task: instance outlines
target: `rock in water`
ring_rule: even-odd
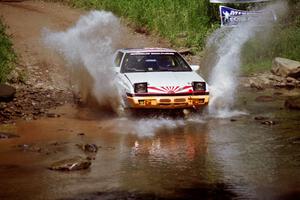
[[[12,100],[13,99],[16,92],[16,89],[15,88],[5,84],[0,84],[0,102],[2,101],[7,102]]]
[[[273,60],[273,65],[271,71],[273,74],[284,77],[292,77],[297,79],[300,78],[300,62],[283,58],[278,57]]]
[[[285,101],[284,106],[289,109],[291,109],[300,110],[300,97],[293,97],[295,98],[290,98]]]
[[[81,170],[89,168],[91,165],[91,161],[85,158],[79,157],[81,156],[77,156],[69,159],[65,159],[60,161],[58,161],[52,164],[52,165],[48,168],[52,170],[67,171]]]
[[[270,102],[274,101],[274,98],[271,96],[260,96],[256,97],[255,101],[260,102]]]
[[[98,150],[98,146],[94,144],[78,144],[76,145],[84,151],[87,152],[96,153]]]
[[[94,152],[95,154],[98,150],[98,146],[94,144],[87,144],[85,145],[84,146],[84,150],[90,152]]]
[[[275,122],[270,120],[266,120],[266,121],[261,122],[261,124],[268,125],[274,125],[277,123]]]
[[[34,144],[21,144],[17,145],[17,148],[22,151],[27,152],[36,152],[40,153],[42,150],[42,148]]]
[[[260,121],[263,120],[267,120],[267,117],[260,116],[256,116],[255,118],[254,116],[254,120]]]
[[[0,132],[0,139],[7,139],[11,138],[20,137],[20,136],[10,133],[2,132]]]

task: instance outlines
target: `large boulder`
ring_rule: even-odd
[[[273,74],[284,77],[292,77],[298,79],[300,79],[300,62],[284,58],[276,57],[273,61],[273,63],[271,71]]]

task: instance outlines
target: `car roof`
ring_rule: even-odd
[[[120,49],[118,50],[126,53],[146,53],[150,52],[148,53],[155,52],[176,52],[175,50],[166,48],[123,48],[125,49]]]

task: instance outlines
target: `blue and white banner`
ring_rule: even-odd
[[[211,3],[253,3],[260,2],[271,1],[269,0],[210,0]]]
[[[221,22],[221,26],[236,26],[240,23],[249,21],[254,20],[259,17],[262,17],[262,15],[265,19],[260,21],[265,22],[267,20],[272,21],[276,21],[276,15],[270,10],[250,11],[239,10],[224,6],[219,6]],[[259,18],[256,22],[258,26],[261,25],[260,22]],[[265,18],[267,15],[267,19]]]

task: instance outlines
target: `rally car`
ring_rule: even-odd
[[[130,49],[118,49],[115,55],[114,68],[120,78],[126,106],[130,108],[143,109],[185,109],[191,108],[195,109],[200,108],[208,104],[209,100],[209,92],[207,84],[202,77],[195,72],[200,67],[196,65],[189,65],[181,55],[177,52],[175,50],[163,48],[152,48],[134,49]]]

